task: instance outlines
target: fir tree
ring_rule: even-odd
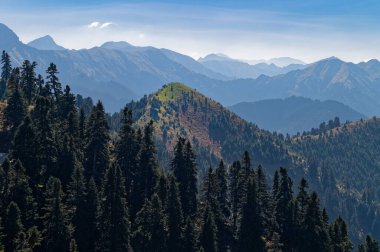
[[[246,202],[243,208],[242,216],[241,225],[239,233],[238,246],[237,244],[238,251],[256,251],[261,252],[265,251],[265,244],[263,240],[264,230],[263,225],[264,221],[261,215],[260,207],[258,203],[257,187],[255,182],[252,178],[251,181],[248,185],[247,192]]]
[[[292,182],[285,168],[280,168],[281,180],[280,180],[278,192],[276,198],[275,217],[276,223],[278,226],[278,232],[282,240],[280,240],[284,247],[286,251],[294,249],[296,245],[294,244],[295,242],[294,238],[296,227],[293,213],[294,209],[293,196],[292,186]]]
[[[34,126],[32,121],[30,117],[26,116],[16,132],[15,136],[12,142],[12,145],[10,151],[10,157],[14,160],[20,160],[22,164],[26,170],[26,174],[30,177],[32,186],[36,186],[40,181],[41,172],[39,168],[35,163],[36,151],[36,134]]]
[[[138,213],[136,219],[135,225],[135,229],[133,241],[133,247],[135,252],[144,251],[153,251],[162,252],[167,251],[167,232],[165,226],[165,220],[161,202],[157,194],[153,194],[151,201],[146,200],[142,208]]]
[[[225,166],[223,161],[221,161],[218,168],[215,172],[216,174],[217,197],[217,201],[219,206],[219,210],[217,220],[216,218],[216,223],[218,230],[217,239],[218,237],[218,251],[229,251],[232,245],[233,236],[232,229],[230,220],[231,214],[229,198],[228,185],[227,170]]]
[[[371,236],[367,235],[366,237],[365,244],[359,245],[359,252],[380,252],[380,248],[378,242],[379,241],[374,240]]]
[[[53,93],[56,101],[59,101],[62,94],[62,86],[60,82],[59,81],[58,76],[57,76],[59,72],[58,73],[57,67],[54,63],[50,63],[50,64],[46,72],[47,76],[46,78],[47,80],[46,84],[48,87]]]
[[[59,177],[58,162],[58,152],[57,147],[53,133],[53,129],[51,123],[51,103],[49,99],[41,96],[37,97],[36,106],[33,112],[33,119],[36,131],[36,162],[41,175],[42,173],[45,180],[50,176]]]
[[[303,241],[301,248],[302,251],[308,251],[312,252],[323,251],[330,251],[330,241],[328,231],[325,226],[322,216],[322,213],[319,207],[319,200],[316,193],[312,193],[310,198],[310,202],[307,208],[303,225]]]
[[[206,207],[203,219],[203,225],[200,236],[200,244],[203,249],[204,252],[214,252],[218,251],[217,244],[217,228],[215,224],[214,217],[213,213],[208,205],[206,205]]]
[[[25,60],[22,65],[21,70],[21,89],[23,92],[24,97],[27,103],[30,104],[35,94],[37,89],[36,82],[36,78],[35,69],[37,65],[36,61],[32,63],[30,61],[26,60]]]
[[[3,98],[6,92],[7,83],[10,78],[12,69],[10,57],[4,50],[2,53],[1,62],[2,66],[1,69],[0,88],[0,100]]]
[[[11,202],[8,206],[6,211],[6,215],[4,219],[4,252],[11,252],[16,251],[19,245],[19,238],[20,234],[24,231],[24,228],[21,221],[21,215],[20,210],[15,202]]]
[[[110,153],[109,152],[109,146],[108,146],[110,139],[108,132],[108,126],[104,109],[103,104],[99,101],[93,109],[90,116],[86,129],[86,144],[84,152],[85,157],[85,161],[84,165],[87,178],[94,177],[95,181],[100,184],[101,175],[102,176],[109,166]]]
[[[99,243],[98,241],[100,236],[99,227],[100,208],[99,203],[98,192],[95,181],[92,177],[88,183],[88,187],[86,197],[84,211],[80,211],[82,213],[86,212],[85,216],[83,216],[79,223],[75,226],[78,230],[78,234],[76,237],[78,242],[78,246],[80,251],[86,251],[93,252],[98,251],[99,247]]]
[[[137,202],[137,207],[141,207],[141,206],[145,199],[150,199],[154,193],[158,183],[159,177],[159,171],[158,162],[156,158],[156,149],[153,138],[153,122],[151,121],[144,127],[144,135],[143,139],[140,160],[140,168],[139,177],[136,182],[137,189],[136,193],[140,193],[141,197]]]
[[[48,181],[46,187],[46,200],[45,209],[46,213],[44,216],[44,251],[58,252],[62,251],[68,251],[69,249],[71,239],[72,227],[69,220],[68,213],[66,206],[62,202],[63,197],[63,193],[61,188],[61,184],[59,179],[51,177]]]
[[[183,247],[183,231],[184,233],[183,226],[184,222],[183,218],[182,209],[177,182],[174,176],[170,176],[170,188],[169,190],[167,210],[168,214],[168,234],[169,232],[168,241],[168,251],[176,252],[177,251],[181,251]]]
[[[174,157],[171,163],[171,169],[179,184],[179,190],[185,218],[192,216],[196,213],[197,207],[196,197],[197,193],[197,170],[195,160],[195,155],[192,149],[190,142],[185,142],[184,138],[180,138],[175,146]]]
[[[126,179],[126,185],[128,197],[130,208],[132,218],[135,216],[137,210],[132,202],[131,195],[136,194],[134,186],[137,182],[139,173],[139,156],[140,146],[136,138],[136,133],[133,127],[132,111],[125,107],[123,111],[123,125],[119,133],[119,138],[116,144],[115,150],[116,154],[116,162]]]
[[[100,229],[101,227],[101,240],[100,238],[101,251],[110,251],[114,252],[131,251],[130,240],[130,226],[127,203],[125,188],[125,181],[120,169],[116,166],[111,166],[105,175],[103,183],[103,193],[102,191],[103,198]]]
[[[26,114],[25,103],[20,91],[18,77],[19,79],[18,72],[14,70],[8,82],[7,99],[7,105],[4,111],[4,123],[5,129],[9,131],[13,134],[21,123],[23,119]]]
[[[198,251],[198,246],[197,235],[194,222],[190,217],[186,219],[185,223],[184,236],[183,243],[183,247],[182,251],[187,252],[194,252]]]
[[[335,252],[347,252],[352,251],[353,247],[353,245],[349,239],[348,234],[347,226],[343,219],[339,216],[332,225],[332,229],[330,233],[332,246],[332,250]]]

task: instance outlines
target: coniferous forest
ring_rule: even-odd
[[[307,180],[292,181],[287,169],[279,166],[273,174],[266,174],[262,166],[253,167],[250,152],[241,152],[241,159],[230,163],[219,160],[217,165],[201,173],[197,161],[197,154],[188,138],[179,137],[176,141],[168,167],[163,167],[157,157],[157,148],[154,136],[154,122],[150,121],[141,127],[134,122],[134,110],[127,106],[120,113],[120,125],[117,133],[111,132],[108,117],[100,100],[94,106],[90,100],[73,94],[68,86],[63,87],[59,80],[57,66],[52,63],[46,71],[46,76],[37,75],[35,71],[36,63],[24,61],[21,67],[12,68],[8,54],[3,51],[0,87],[0,152],[8,154],[1,157],[0,176],[0,251],[8,252],[17,251],[108,251],[112,252],[123,251],[195,251],[211,252],[238,251],[320,251],[343,252],[349,251],[372,252],[380,251],[378,242],[369,235],[360,245],[354,244],[349,237],[349,227],[343,218],[330,219],[327,210],[322,206],[318,195],[309,189]]]

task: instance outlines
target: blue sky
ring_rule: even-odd
[[[107,41],[127,41],[135,45],[145,46],[150,45],[175,50],[196,58],[212,53],[223,53],[235,58],[246,59],[266,59],[283,56],[294,57],[309,62],[334,55],[345,60],[357,62],[374,58],[380,58],[380,1],[370,0],[302,0],[231,1],[223,0],[216,1],[200,0],[193,1],[169,0],[160,1],[81,0],[0,0],[0,21],[14,30],[24,43],[47,34],[52,35],[59,44],[72,49],[88,48],[100,45]]]

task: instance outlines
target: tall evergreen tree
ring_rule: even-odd
[[[349,239],[348,234],[347,226],[344,220],[339,216],[332,225],[331,228],[332,228],[332,232],[330,232],[332,246],[332,250],[335,252],[348,252],[352,251],[353,247],[353,245]]]
[[[47,76],[46,78],[47,80],[46,84],[48,87],[48,89],[52,91],[54,95],[56,101],[59,101],[62,94],[62,86],[57,75],[59,74],[57,67],[54,63],[50,63],[50,64],[46,72]]]
[[[367,235],[366,238],[365,244],[359,245],[359,252],[380,252],[380,248],[378,242],[371,237],[372,236]]]
[[[196,199],[197,193],[197,169],[195,159],[195,155],[192,149],[190,142],[186,142],[184,138],[180,138],[177,143],[175,147],[174,153],[174,157],[171,163],[171,169],[179,184],[179,190],[185,218],[192,216],[196,213],[197,207],[197,203]]]
[[[141,207],[145,199],[150,199],[154,193],[159,181],[159,171],[158,162],[156,156],[156,149],[153,138],[153,121],[151,121],[144,127],[144,134],[142,142],[142,146],[140,158],[140,166],[139,177],[136,182],[137,189],[135,193],[140,193],[141,197],[137,202],[137,207]]]
[[[204,252],[216,252],[218,251],[217,242],[217,228],[215,224],[214,217],[213,213],[208,205],[206,205],[206,207],[203,219],[203,224],[202,229],[200,235],[200,244],[203,249]]]
[[[100,234],[99,230],[100,208],[98,194],[98,192],[95,181],[92,177],[89,182],[86,197],[84,211],[81,211],[81,213],[87,213],[82,218],[80,222],[76,225],[76,229],[79,229],[76,238],[78,242],[79,251],[85,251],[94,252],[99,250],[99,242]]]
[[[0,88],[0,98],[1,100],[4,96],[6,92],[7,83],[10,78],[12,69],[10,57],[4,50],[2,53],[1,62],[2,66],[1,69]]]
[[[21,220],[25,227],[29,228],[33,226],[36,215],[35,209],[35,205],[31,188],[29,186],[29,178],[25,174],[25,170],[20,161],[16,161],[12,160],[11,169],[9,180],[11,185],[9,189],[10,196],[10,200],[17,204],[21,212]]]
[[[136,133],[133,127],[132,112],[126,106],[123,110],[123,124],[119,133],[119,138],[116,144],[115,150],[116,156],[116,162],[126,179],[126,185],[130,209],[132,218],[136,213],[135,205],[132,204],[132,200],[131,195],[136,194],[134,186],[137,182],[139,173],[139,156],[140,146],[136,138]]]
[[[319,200],[316,193],[312,193],[310,198],[310,202],[307,208],[303,225],[303,242],[301,247],[302,251],[308,251],[312,252],[323,251],[330,251],[331,247],[330,246],[330,238],[323,221],[321,209],[319,207]]]
[[[36,154],[36,134],[34,126],[32,121],[30,117],[26,116],[16,132],[12,144],[10,151],[10,157],[14,160],[20,160],[22,164],[26,170],[26,174],[30,177],[32,186],[36,186],[40,181],[41,177],[41,173],[40,169],[36,164],[35,160]]]
[[[20,239],[19,241],[20,235],[24,230],[24,228],[21,221],[21,215],[20,210],[17,205],[16,203],[12,202],[8,205],[4,222],[4,252],[11,252],[16,251],[19,245]]]
[[[135,252],[141,252],[153,251],[162,252],[167,251],[167,231],[165,227],[165,220],[161,202],[157,194],[154,194],[151,200],[146,200],[143,206],[137,215],[135,225],[135,230],[133,237],[133,247]]]
[[[252,178],[249,184],[248,183],[246,202],[243,208],[241,226],[240,225],[239,238],[237,248],[238,251],[256,251],[261,252],[265,251],[265,244],[263,240],[264,230],[263,226],[264,222],[263,218],[261,214],[260,206],[258,200],[257,187],[255,182]]]
[[[19,86],[19,80],[18,72],[14,70],[8,82],[7,97],[7,105],[4,111],[4,115],[3,116],[5,129],[9,131],[13,134],[21,123],[23,119],[26,114],[26,110],[24,100],[21,94]]]
[[[218,237],[218,251],[229,251],[231,248],[233,239],[232,235],[233,235],[231,223],[230,219],[231,215],[231,212],[229,198],[227,170],[225,166],[223,161],[221,161],[218,168],[215,172],[216,173],[217,199],[218,204],[219,208],[218,218],[216,219],[216,223],[218,230],[217,239]]]
[[[86,144],[84,152],[85,157],[85,161],[84,165],[87,178],[93,177],[99,186],[101,177],[105,172],[109,166],[110,155],[109,150],[109,144],[110,138],[108,132],[108,126],[104,109],[103,104],[99,101],[93,109],[90,116],[86,129]]]
[[[276,223],[278,226],[278,232],[282,240],[280,240],[284,247],[284,250],[289,251],[295,248],[295,239],[294,239],[296,227],[293,213],[294,209],[293,195],[292,186],[292,182],[285,168],[280,168],[281,179],[279,185],[279,190],[276,197],[275,216]]]
[[[41,174],[44,174],[45,181],[49,176],[59,177],[58,162],[58,152],[57,147],[56,140],[54,136],[54,132],[52,127],[51,110],[50,112],[51,104],[49,99],[41,96],[37,98],[37,99],[35,108],[33,112],[33,119],[36,131],[36,162]]]
[[[36,61],[31,63],[29,60],[25,60],[22,65],[21,70],[21,89],[23,92],[24,97],[27,103],[30,104],[35,94],[37,89],[36,76],[35,69],[37,65]]]
[[[169,191],[167,208],[168,216],[168,234],[169,232],[168,241],[168,250],[173,252],[177,251],[181,251],[183,247],[183,239],[184,231],[183,227],[184,223],[182,209],[177,182],[174,176],[170,176],[169,181],[170,179],[169,186],[170,186]]]
[[[183,247],[182,251],[187,252],[194,252],[198,251],[198,245],[197,234],[194,221],[192,219],[188,218],[185,222],[184,236],[183,243]]]
[[[71,241],[72,227],[69,219],[67,207],[62,203],[63,195],[61,186],[61,182],[56,178],[51,177],[48,181],[46,187],[46,200],[45,209],[46,213],[43,218],[44,220],[44,251],[53,252],[65,252],[69,250],[70,242]]]
[[[101,237],[100,239],[101,251],[110,251],[114,252],[131,251],[130,240],[130,226],[127,203],[125,188],[125,181],[121,171],[117,166],[111,166],[105,175],[103,183],[103,190],[102,194],[103,200],[101,218]]]

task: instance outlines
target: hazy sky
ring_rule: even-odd
[[[164,1],[74,0],[0,0],[0,22],[5,24],[15,31],[23,42],[28,42],[33,39],[48,34],[54,37],[57,43],[67,48],[78,49],[98,46],[107,41],[126,41],[132,44],[143,46],[149,45],[157,47],[171,49],[197,58],[210,53],[223,53],[235,58],[246,59],[266,59],[283,56],[293,57],[309,62],[332,56],[336,56],[342,59],[356,62],[380,57],[380,0],[276,0],[251,1],[237,0],[232,1],[220,0],[216,1],[200,0],[192,1],[168,0]]]

